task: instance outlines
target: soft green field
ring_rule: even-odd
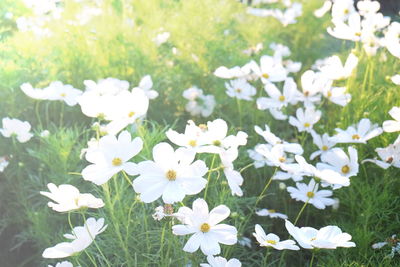
[[[104,208],[86,211],[86,217],[104,218],[109,228],[95,239],[104,256],[93,243],[82,253],[69,259],[75,266],[95,266],[88,255],[100,266],[107,266],[105,258],[114,266],[184,266],[190,262],[194,267],[207,260],[200,250],[192,254],[181,251],[188,238],[172,235],[172,220],[155,221],[151,216],[161,200],[148,204],[141,202],[121,173],[102,187],[83,180],[79,174],[89,163],[78,156],[88,140],[97,134],[90,127],[96,120],[85,117],[78,106],[70,107],[59,101],[37,101],[29,98],[20,89],[21,84],[28,82],[40,89],[57,80],[83,90],[83,81],[112,77],[131,82],[131,87],[136,86],[144,75],[150,74],[159,97],[151,101],[146,119],[132,135],[143,137],[144,149],[133,161],[152,160],[152,148],[161,141],[167,141],[165,133],[170,127],[182,133],[187,120],[192,119],[198,124],[219,118],[226,120],[232,135],[243,129],[249,136],[247,145],[240,148],[240,155],[234,164],[244,177],[243,197],[232,196],[222,172],[210,172],[207,201],[210,208],[223,204],[231,208],[231,216],[223,222],[237,227],[239,240],[243,236],[252,239],[252,248],[239,245],[223,246],[221,256],[240,259],[244,266],[308,266],[312,253],[305,249],[284,252],[260,247],[252,235],[255,223],[261,224],[266,231],[275,233],[283,239],[290,238],[282,220],[254,215],[255,208],[273,208],[288,215],[290,221],[294,221],[304,203],[290,199],[288,191],[279,189],[279,181],[273,181],[265,194],[259,195],[274,171],[273,167],[254,168],[246,150],[264,141],[254,130],[254,126],[268,124],[279,137],[292,142],[302,142],[306,158],[309,162],[309,156],[316,148],[312,143],[311,135],[304,135],[286,122],[274,120],[268,112],[257,110],[255,101],[240,101],[239,104],[225,93],[224,80],[213,75],[214,70],[220,66],[242,66],[253,58],[257,63],[261,55],[274,53],[269,47],[271,42],[282,43],[292,50],[291,60],[302,62],[302,70],[293,76],[299,87],[301,74],[310,69],[315,60],[336,54],[344,60],[353,48],[360,61],[355,72],[345,84],[353,98],[345,108],[326,102],[321,105],[322,117],[315,127],[316,132],[334,134],[335,127],[343,129],[365,117],[378,124],[390,118],[388,111],[394,106],[400,106],[400,88],[387,78],[400,72],[400,60],[389,54],[386,49],[380,49],[376,56],[369,57],[351,42],[337,40],[326,33],[327,26],[331,25],[329,15],[319,19],[311,13],[322,4],[318,1],[302,0],[304,14],[298,18],[298,23],[284,27],[274,18],[260,18],[246,14],[246,6],[233,0],[170,1],[156,0],[146,1],[104,0],[104,14],[81,26],[68,25],[66,19],[53,21],[48,27],[54,33],[50,37],[38,38],[30,32],[19,32],[12,20],[4,18],[6,12],[13,12],[14,18],[31,12],[21,2],[10,0],[1,0],[0,8],[0,118],[9,117],[29,121],[35,135],[29,142],[22,144],[0,136],[0,155],[11,155],[10,164],[0,176],[0,246],[1,266],[45,266],[58,262],[41,258],[42,250],[65,240],[62,235],[70,231],[67,214],[60,214],[47,207],[48,199],[38,193],[47,190],[47,183],[69,184],[103,199],[106,204]],[[341,201],[339,208],[319,210],[308,204],[297,225],[318,228],[328,225],[336,225],[351,236],[357,247],[318,251],[313,266],[400,266],[400,255],[388,259],[390,248],[375,250],[370,246],[395,234],[400,234],[400,171],[394,167],[384,170],[371,163],[360,164],[363,159],[376,157],[375,148],[389,146],[397,137],[397,133],[384,133],[365,144],[353,144],[358,151],[360,167],[358,175],[351,178],[351,185],[335,191],[333,196]],[[218,102],[210,118],[192,117],[185,110],[186,99],[182,98],[182,91],[194,85],[203,89],[206,94],[213,94]],[[157,46],[152,39],[162,31],[169,31],[171,35],[167,43]],[[66,1],[64,17],[72,16],[80,6],[72,1]],[[265,47],[257,54],[249,56],[241,51],[262,42]],[[203,191],[195,196],[187,196],[182,203],[173,205],[176,210],[183,204],[190,207],[194,199],[205,196]],[[71,221],[73,226],[84,225],[81,213],[71,213]],[[203,159],[211,170],[212,154],[199,154],[198,159]],[[41,138],[38,133],[46,129],[51,132],[48,138]],[[259,82],[257,96],[267,95]],[[294,114],[297,107],[289,107],[288,114]],[[177,54],[172,53],[173,46],[178,50]],[[287,181],[287,185],[294,185],[293,181]]]

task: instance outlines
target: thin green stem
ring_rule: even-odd
[[[239,125],[242,130],[242,113],[241,102],[237,97],[236,99],[238,108],[239,116],[239,123],[240,123]]]
[[[209,172],[208,175],[207,180],[207,184],[205,190],[204,196],[204,200],[206,200],[208,189],[209,188],[211,173],[213,172]],[[216,154],[214,154],[212,160],[211,164],[210,169],[213,169],[214,163],[216,158]]]
[[[259,202],[260,201],[261,201],[264,196],[264,194],[270,185],[277,170],[277,168],[275,168],[273,175],[272,175],[262,191],[258,197],[256,201],[255,206],[256,207]]]
[[[308,201],[306,201],[297,215],[297,216],[294,222],[294,225],[296,225],[299,219],[306,207],[310,199],[309,197],[307,200]]]
[[[313,249],[312,256],[309,267],[312,267],[313,265],[314,260],[315,256],[315,252]]]
[[[132,182],[129,178],[126,172],[123,170],[122,172],[124,177],[128,183],[132,186]]]

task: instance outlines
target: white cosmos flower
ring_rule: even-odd
[[[82,91],[75,88],[70,85],[65,85],[61,82],[60,81],[56,81],[51,83],[50,84],[46,90],[49,94],[47,99],[50,100],[58,100],[63,101],[69,106],[75,106],[78,102],[78,98],[82,95]]]
[[[248,80],[251,74],[251,66],[257,63],[253,61],[251,61],[242,67],[236,66],[232,68],[228,69],[227,67],[223,66],[218,67],[214,72],[214,75],[220,78],[228,79],[239,78],[243,78],[247,80]]]
[[[308,185],[303,183],[296,183],[296,188],[291,186],[287,187],[287,191],[290,193],[290,197],[298,201],[307,202],[319,209],[324,209],[328,206],[332,206],[335,202],[334,199],[330,198],[334,193],[330,190],[322,190],[318,191],[319,185],[315,183],[315,179],[311,179]]]
[[[24,143],[30,140],[33,135],[34,134],[30,133],[31,127],[30,123],[26,121],[21,121],[17,119],[11,119],[8,117],[6,117],[2,119],[2,124],[3,128],[0,129],[1,134],[5,137],[8,138],[14,136],[15,136],[17,140],[21,143]]]
[[[57,187],[54,183],[49,183],[47,186],[50,192],[45,192],[41,191],[40,194],[44,195],[55,202],[48,202],[48,206],[54,210],[58,212],[64,212],[76,210],[83,208],[100,208],[104,206],[104,202],[100,199],[95,197],[91,194],[81,194],[77,188],[71,185],[67,184],[63,184]]]
[[[288,240],[280,241],[280,238],[276,235],[272,233],[266,234],[262,227],[258,224],[256,224],[255,227],[255,233],[253,233],[253,235],[262,247],[271,247],[278,250],[282,250],[286,249],[291,250],[298,250],[300,249],[293,240]]]
[[[65,234],[64,237],[73,241],[69,242],[63,242],[56,245],[56,246],[45,249],[42,255],[43,258],[63,258],[67,257],[72,256],[82,251],[91,245],[97,235],[103,232],[107,227],[107,225],[104,226],[104,217],[97,220],[94,218],[88,218],[83,226],[74,227],[71,234]]]
[[[332,11],[332,18],[336,20],[339,20],[344,21],[348,19],[351,14],[357,13],[354,6],[354,0],[335,0],[334,2],[333,0]]]
[[[254,167],[256,168],[260,168],[265,166],[266,164],[267,166],[267,161],[268,159],[264,156],[257,152],[257,147],[262,146],[264,145],[262,144],[257,144],[254,149],[248,149],[247,152],[249,156],[254,162]]]
[[[287,155],[285,152],[284,146],[282,144],[278,144],[273,146],[269,145],[260,145],[255,148],[255,151],[260,154],[267,159],[266,163],[268,166],[272,166],[281,167],[289,163],[293,162],[293,158]]]
[[[167,138],[173,143],[181,147],[184,147],[192,149],[196,151],[198,147],[202,147],[201,146],[206,144],[206,139],[205,141],[204,135],[205,129],[203,129],[198,126],[191,120],[189,120],[185,128],[185,132],[183,133],[179,133],[171,129],[169,129],[166,133]]]
[[[221,256],[215,257],[211,255],[210,254],[207,258],[208,264],[207,263],[203,263],[199,265],[202,267],[241,267],[242,265],[240,261],[235,258],[230,259],[229,261],[222,257]]]
[[[281,93],[279,89],[272,83],[266,83],[264,86],[264,90],[268,93],[269,97],[261,97],[257,99],[257,108],[261,110],[269,109],[274,108],[280,109],[289,105],[289,104],[294,105],[299,101],[300,93],[297,89],[297,86],[292,77],[288,77],[285,81],[283,88],[283,93]]]
[[[270,56],[266,55],[265,55],[261,57],[260,62],[260,67],[256,64],[251,66],[253,71],[257,77],[261,78],[262,83],[273,82],[278,82],[283,81],[287,78],[287,73],[286,69],[282,66],[281,62]]]
[[[232,193],[232,195],[242,196],[243,192],[241,188],[240,187],[243,183],[243,178],[240,172],[234,169],[233,161],[238,157],[238,150],[234,148],[232,148],[225,151],[220,152],[220,156],[221,162],[223,169],[223,171],[227,180]]]
[[[391,80],[392,82],[397,85],[400,85],[400,74],[397,74],[393,76],[392,75]]]
[[[23,92],[28,96],[31,98],[39,100],[43,100],[48,99],[49,91],[48,93],[48,88],[42,89],[37,88],[33,88],[31,84],[29,83],[25,83],[20,86],[20,87]]]
[[[348,93],[346,93],[346,87],[325,87],[322,92],[325,97],[331,102],[341,106],[346,106],[351,100],[351,95]]]
[[[118,139],[114,136],[110,135],[105,136],[100,139],[98,146],[88,150],[86,153],[86,160],[92,163],[92,164],[83,169],[82,174],[83,178],[96,184],[101,185],[105,183],[114,175],[121,171],[124,171],[130,175],[137,175],[137,165],[132,162],[127,162],[141,151],[143,146],[143,141],[138,137],[132,140],[129,132],[124,131],[119,134]]]
[[[95,93],[100,96],[105,95],[116,95],[123,91],[125,91],[129,89],[129,82],[110,77],[108,78],[99,80],[97,83],[91,80],[85,80],[83,84],[87,87],[85,92],[91,92]]]
[[[54,267],[73,267],[73,264],[67,261],[65,261],[57,263]],[[53,267],[52,265],[48,265],[48,267]]]
[[[230,215],[230,209],[224,205],[220,205],[216,207],[209,212],[207,204],[205,200],[199,198],[193,202],[192,209],[185,207],[181,207],[178,212],[184,216],[184,225],[174,225],[172,228],[174,235],[186,235],[193,234],[189,239],[183,249],[184,251],[192,253],[196,251],[200,248],[205,255],[215,255],[220,253],[221,251],[219,243],[227,245],[232,245],[237,243],[237,229],[233,226],[225,224],[218,224]]]
[[[288,218],[287,215],[280,213],[276,212],[276,210],[272,209],[263,209],[256,211],[256,213],[259,216],[266,216],[272,218],[277,218],[286,219]]]
[[[385,34],[385,45],[386,47],[392,55],[398,58],[400,58],[400,40],[399,36],[400,32],[400,23],[396,21],[393,21],[387,29],[387,31]]]
[[[323,6],[318,9],[314,11],[314,15],[319,18],[323,17],[329,10],[330,12],[330,10],[332,6],[332,2],[329,0],[325,0],[323,4]]]
[[[296,117],[290,116],[289,119],[289,123],[293,126],[297,127],[298,131],[301,132],[305,131],[311,133],[313,130],[313,125],[319,121],[321,116],[321,111],[317,110],[316,110],[312,107],[306,107],[304,111],[302,108],[298,108],[296,112]]]
[[[310,156],[310,160],[312,160],[316,158],[316,157],[326,153],[328,151],[333,147],[337,144],[336,143],[332,141],[328,134],[326,133],[325,133],[321,136],[316,133],[317,132],[312,132],[313,142],[319,149],[318,151],[313,152]]]
[[[378,1],[364,0],[362,1],[358,1],[357,3],[357,7],[361,15],[366,16],[370,14],[374,14],[378,12],[380,8],[380,4]]]
[[[159,94],[157,91],[150,89],[153,87],[153,83],[152,79],[150,75],[145,75],[141,80],[138,87],[133,88],[136,89],[140,88],[139,89],[143,90],[143,91],[150,100],[157,98]]]
[[[0,156],[0,172],[3,172],[5,168],[9,165],[9,162],[6,156],[2,156],[1,158]]]
[[[200,115],[203,117],[207,117],[211,115],[215,107],[216,103],[215,99],[213,95],[205,95],[203,94],[203,90],[198,88],[195,86],[185,90],[183,93],[183,97],[189,100],[185,107],[185,110],[191,114],[192,116],[196,116]]]
[[[370,139],[375,137],[379,135],[383,132],[383,129],[376,124],[371,124],[370,120],[366,118],[362,118],[356,126],[350,126],[345,130],[343,130],[338,128],[334,129],[339,133],[332,137],[332,141],[338,143],[366,143]]]
[[[378,155],[381,160],[375,159],[366,159],[362,161],[362,163],[367,162],[372,162],[376,164],[380,167],[384,169],[386,169],[392,166],[397,167],[395,168],[400,168],[400,135],[393,144],[391,144],[385,148],[376,148],[375,150],[378,154]]]
[[[302,227],[300,228],[295,226],[290,222],[287,219],[285,223],[286,228],[291,236],[298,242],[300,246],[306,249],[322,248],[325,249],[335,249],[338,247],[354,247],[356,246],[354,242],[350,242],[351,238],[351,235],[342,232],[340,228],[336,226],[327,226],[322,228],[318,230],[314,228],[310,227]]]
[[[340,80],[345,79],[350,77],[353,71],[357,65],[358,63],[358,58],[352,53],[350,53],[344,65],[342,63],[339,57],[338,56],[334,56],[330,57],[325,61],[325,65],[320,68],[320,71],[330,79],[335,80]]]
[[[356,149],[352,147],[348,147],[349,156],[345,153],[343,149],[339,148],[334,148],[329,151],[320,157],[323,163],[317,163],[317,168],[321,170],[330,169],[341,174],[343,176],[348,177],[357,176],[359,169],[358,158],[358,154]]]
[[[359,14],[356,12],[350,15],[347,24],[343,21],[339,19],[333,20],[332,21],[334,24],[334,28],[329,27],[327,28],[327,32],[334,37],[339,39],[348,40],[356,42],[361,40],[362,34],[361,18]]]
[[[393,108],[389,111],[389,115],[395,120],[388,120],[383,122],[383,130],[386,132],[396,132],[400,131],[400,107],[391,107]]]
[[[331,87],[331,80],[327,79],[322,73],[316,73],[311,70],[307,70],[309,71],[304,72],[301,77],[302,93],[299,98],[300,101],[304,102],[305,107],[313,107],[315,102],[319,102],[321,99],[320,93],[324,90],[325,87]]]
[[[140,194],[140,198],[143,202],[148,203],[155,201],[162,196],[163,201],[168,204],[182,201],[186,195],[192,195],[197,194],[204,189],[207,182],[203,177],[208,170],[204,161],[200,160],[194,161],[196,152],[192,150],[184,148],[180,148],[175,151],[168,143],[158,143],[153,149],[153,157],[154,161],[143,161],[138,164],[138,171],[140,176],[133,181],[133,187],[136,192]]]
[[[229,83],[225,83],[226,91],[227,95],[231,97],[235,97],[235,98],[244,100],[251,101],[253,96],[257,93],[256,88],[249,84],[246,79],[240,78],[241,79],[237,79],[229,81]]]
[[[300,144],[294,143],[289,143],[281,139],[271,132],[269,127],[266,123],[265,126],[265,130],[262,130],[259,126],[255,126],[254,128],[256,132],[257,133],[263,137],[266,142],[273,146],[278,145],[282,145],[284,150],[285,151],[289,153],[298,154],[300,155],[303,154],[303,150]]]

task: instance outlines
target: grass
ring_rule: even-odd
[[[46,190],[46,183],[69,183],[78,187],[81,192],[91,192],[105,201],[105,208],[86,212],[85,216],[104,217],[109,228],[95,239],[98,246],[92,245],[84,252],[71,259],[74,265],[93,266],[92,259],[100,266],[107,266],[107,261],[113,266],[183,266],[191,262],[195,267],[206,260],[201,253],[190,254],[182,251],[187,238],[174,236],[171,231],[172,220],[156,221],[150,216],[161,202],[146,204],[140,202],[122,174],[118,174],[106,186],[98,187],[85,181],[78,175],[88,163],[78,157],[88,141],[95,133],[89,128],[93,121],[83,116],[78,108],[64,107],[62,103],[45,101],[38,102],[26,97],[18,87],[28,81],[36,87],[43,87],[57,79],[83,90],[83,81],[111,77],[129,81],[133,87],[146,74],[151,74],[160,97],[151,102],[147,120],[138,133],[144,139],[145,147],[136,160],[152,159],[151,150],[154,145],[166,140],[165,131],[171,127],[182,132],[189,115],[184,111],[185,100],[181,97],[182,91],[194,84],[217,97],[218,107],[212,118],[222,118],[227,121],[232,134],[241,129],[249,134],[248,145],[241,150],[234,167],[239,170],[252,163],[245,150],[262,141],[252,128],[256,125],[270,124],[271,130],[283,138],[298,141],[299,137],[293,127],[273,120],[269,114],[256,110],[254,102],[240,102],[243,117],[239,118],[237,104],[225,94],[224,81],[213,76],[212,72],[221,65],[234,66],[273,52],[268,47],[271,42],[283,43],[291,48],[291,59],[303,62],[302,71],[293,78],[299,83],[300,75],[318,59],[334,54],[345,58],[353,47],[328,36],[325,29],[330,23],[328,18],[318,19],[312,16],[312,11],[320,4],[316,1],[303,1],[303,16],[298,19],[298,23],[284,28],[273,18],[258,18],[245,14],[245,6],[233,0],[139,1],[109,0],[104,3],[105,14],[82,26],[70,25],[59,19],[48,26],[54,34],[47,38],[38,38],[29,32],[17,32],[14,21],[1,18],[0,73],[0,117],[12,117],[30,121],[36,134],[47,128],[51,133],[48,138],[35,138],[25,144],[13,143],[10,139],[0,138],[0,154],[12,155],[11,162],[4,173],[0,173],[0,252],[4,266],[39,266],[55,263],[40,257],[44,249],[64,240],[61,235],[70,231],[67,214],[57,214],[46,206],[47,200],[38,192]],[[351,179],[351,186],[335,191],[335,197],[340,198],[340,209],[320,210],[307,206],[297,225],[318,227],[337,224],[342,230],[351,234],[358,247],[349,249],[324,250],[319,252],[314,263],[318,266],[400,266],[399,257],[392,259],[384,258],[390,252],[374,250],[370,246],[398,232],[400,223],[399,170],[394,168],[383,170],[370,163],[360,164],[360,173]],[[222,247],[223,256],[239,258],[245,266],[307,266],[312,254],[306,250],[285,253],[259,248],[252,236],[256,222],[283,238],[288,238],[283,222],[254,215],[255,202],[258,208],[266,207],[287,213],[292,222],[303,204],[290,199],[286,190],[280,190],[278,182],[273,181],[263,197],[257,200],[275,169],[249,167],[244,170],[244,198],[233,197],[222,172],[211,173],[207,196],[209,207],[225,204],[231,209],[231,216],[225,222],[238,228],[239,236],[252,237],[252,249],[238,245]],[[388,111],[400,102],[399,88],[387,79],[400,68],[400,61],[381,49],[375,57],[369,57],[359,50],[355,50],[360,59],[356,73],[349,79],[348,88],[353,100],[344,109],[324,102],[322,119],[316,126],[317,131],[333,134],[336,127],[343,129],[365,117],[379,124],[389,118]],[[375,157],[375,147],[383,147],[395,141],[396,135],[386,133],[362,145],[356,145],[360,160]],[[8,10],[16,17],[30,13],[19,1],[7,1],[0,3],[0,10]],[[152,40],[161,31],[170,31],[171,39],[158,48]],[[258,54],[249,57],[240,51],[260,42],[264,43],[264,49]],[[72,1],[65,4],[65,16],[71,16],[81,7]],[[84,218],[79,212],[71,215],[72,226],[83,225]],[[315,149],[310,136],[306,136],[304,149],[307,156]],[[190,206],[193,200],[204,195],[204,191],[197,196],[186,197],[183,204]],[[199,155],[211,169],[212,155]],[[212,119],[193,118],[198,125]],[[177,56],[170,52],[174,46],[178,50]],[[385,62],[380,61],[383,56],[388,57]]]

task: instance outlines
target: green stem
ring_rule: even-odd
[[[270,185],[277,170],[277,168],[275,168],[275,170],[273,174],[270,178],[269,180],[260,194],[257,199],[255,205],[255,209],[256,207],[259,202],[260,201],[261,201],[264,196],[264,194]]]
[[[306,201],[297,215],[297,216],[294,222],[294,225],[296,225],[301,215],[305,209],[308,203],[310,198],[308,198],[307,201]]]
[[[240,125],[239,123],[241,130],[242,128],[242,114],[241,101],[237,98],[236,97],[238,109],[239,115],[239,119]]]
[[[124,177],[128,183],[132,186],[133,185],[131,180],[129,178],[126,172],[123,170],[122,172]]]
[[[209,188],[211,173],[213,172],[209,172],[208,175],[207,180],[207,184],[205,190],[204,196],[204,200],[206,200],[208,189]],[[212,160],[211,164],[210,169],[213,169],[214,164],[216,156],[216,154],[214,154]]]
[[[314,260],[315,256],[315,253],[313,249],[312,256],[309,267],[312,267],[313,265]]]

